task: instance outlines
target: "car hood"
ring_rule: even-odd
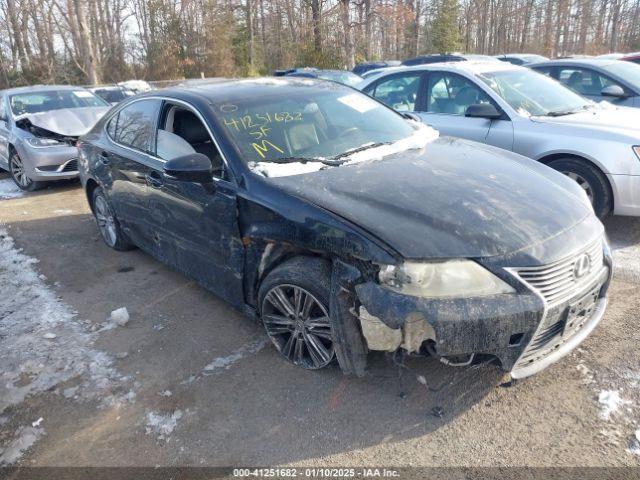
[[[482,144],[444,137],[428,145],[425,149],[400,153],[381,160],[332,168],[312,173],[267,179],[289,193],[330,211],[357,225],[384,242],[406,259],[438,259],[459,257],[478,258],[509,254],[538,244],[563,233],[593,214],[589,207],[580,199],[563,176],[529,159]]]
[[[85,107],[79,108],[61,109],[31,114],[26,114],[16,119],[16,122],[26,118],[32,125],[63,136],[76,137],[81,136],[88,132],[97,122],[111,107]]]
[[[640,109],[629,107],[618,107],[608,104],[604,105],[600,104],[593,109],[573,114],[557,117],[530,117],[534,122],[596,129],[602,131],[606,131],[631,137],[637,140],[640,139]]]

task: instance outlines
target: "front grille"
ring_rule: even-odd
[[[600,237],[598,240],[576,254],[562,260],[549,264],[537,267],[531,267],[516,269],[515,271],[519,277],[545,299],[549,305],[556,305],[566,300],[572,296],[599,274],[603,265],[603,242]],[[589,259],[589,268],[580,278],[576,278],[575,271],[577,262],[582,259],[585,253]]]
[[[72,159],[66,163],[60,171],[61,172],[74,172],[78,170],[78,160],[76,159]]]

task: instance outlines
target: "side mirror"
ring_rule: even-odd
[[[486,103],[476,104],[471,105],[466,109],[465,113],[465,117],[476,118],[483,118],[493,120],[502,118],[502,115],[494,105]]]
[[[164,166],[164,173],[169,176],[181,181],[201,183],[201,184],[212,183],[212,165],[210,159],[202,153],[191,153],[190,154],[178,157],[167,161]]]
[[[618,85],[611,85],[606,87],[601,90],[601,95],[606,97],[623,98],[627,97],[627,95],[622,87]]]

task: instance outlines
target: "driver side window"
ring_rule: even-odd
[[[163,109],[157,135],[157,155],[164,160],[168,160],[193,153],[200,153],[208,157],[211,162],[214,176],[220,178],[224,178],[224,171],[222,157],[211,137],[207,128],[198,115],[193,111],[181,105],[167,103]]]
[[[412,73],[414,74],[396,75],[386,80],[383,80],[375,86],[373,92],[368,92],[374,97],[397,111],[414,111],[416,106],[416,102],[421,73]]]
[[[584,95],[599,96],[603,88],[613,85],[623,87],[611,79],[593,70],[581,68],[561,68],[559,74],[559,80],[565,85],[577,93]]]
[[[428,85],[427,100],[426,104],[427,112],[432,113],[459,115],[464,115],[468,107],[475,104],[491,103],[489,96],[473,83],[469,80],[459,75],[445,72],[435,72],[430,74]]]

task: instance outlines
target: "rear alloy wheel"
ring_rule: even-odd
[[[267,276],[260,289],[261,319],[269,337],[278,350],[289,362],[306,369],[320,369],[330,364],[335,358],[333,329],[328,307],[329,289],[329,282],[324,274],[324,266],[312,259],[307,262],[295,259],[277,268]]]
[[[548,165],[566,175],[573,180],[582,188],[589,199],[597,216],[602,219],[606,217],[612,210],[612,194],[610,186],[606,178],[599,169],[587,162],[571,158],[566,158],[553,161]]]
[[[96,188],[93,194],[93,210],[99,230],[104,241],[108,246],[116,250],[123,251],[129,250],[134,247],[125,237],[104,193],[101,188]]]
[[[44,187],[44,182],[37,182],[30,179],[27,174],[25,165],[17,152],[12,152],[9,163],[9,171],[14,182],[21,190],[28,191],[34,191]]]

